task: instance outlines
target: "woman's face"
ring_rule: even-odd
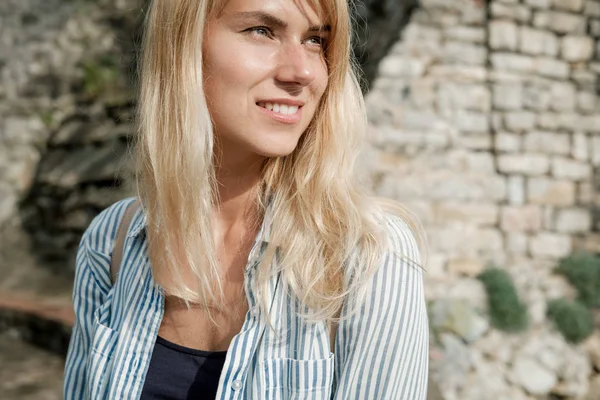
[[[213,121],[218,145],[226,157],[244,158],[250,154],[265,157],[285,156],[292,152],[312,119],[328,83],[327,68],[324,52],[329,30],[304,0],[229,0],[219,17],[209,20],[203,46],[203,66],[204,88],[210,114]]]

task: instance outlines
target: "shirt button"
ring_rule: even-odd
[[[234,382],[233,380],[232,386],[233,390],[237,390],[236,391],[242,388],[242,382],[239,380],[235,380]]]

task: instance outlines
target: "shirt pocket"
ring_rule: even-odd
[[[102,323],[103,317],[110,306],[109,304],[103,304],[94,314],[94,324],[93,333],[89,355],[87,363],[88,383],[88,398],[93,400],[106,398],[106,392],[112,367],[112,360],[114,351],[118,340],[119,332]]]
[[[286,358],[267,359],[263,361],[263,370],[265,378],[265,400],[278,399],[286,400],[303,399],[325,400],[330,398],[331,394],[334,370],[334,356],[331,352],[329,357],[324,359],[318,359],[302,360]]]

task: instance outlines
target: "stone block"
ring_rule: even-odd
[[[534,204],[557,206],[570,206],[575,203],[576,193],[575,188],[576,190],[575,182],[564,180],[556,180],[545,177],[533,177],[528,179],[527,184],[527,197],[529,203]]]
[[[487,21],[487,15],[485,7],[475,6],[470,6],[465,7],[461,7],[460,14],[460,21],[462,25],[469,26],[484,26]]]
[[[508,204],[513,205],[521,205],[525,203],[525,178],[520,175],[510,175],[507,179],[507,196]]]
[[[504,120],[504,125],[508,130],[516,132],[520,132],[532,129],[536,126],[536,120],[537,116],[535,113],[526,111],[514,111],[505,113]]]
[[[544,57],[538,57],[534,63],[534,72],[542,76],[547,77],[561,79],[568,79],[570,72],[570,68],[569,64],[564,61],[552,58]]]
[[[548,17],[548,23],[547,28],[552,31],[561,34],[566,34],[570,33],[581,34],[585,33],[586,29],[586,20],[584,16],[580,15],[556,11],[550,11]]]
[[[437,104],[439,112],[443,114],[448,111],[450,115],[459,110],[489,111],[491,107],[491,97],[489,89],[486,85],[478,84],[472,84],[449,82],[441,82],[437,84]]]
[[[484,29],[480,27],[458,26],[453,26],[455,27],[450,27],[444,30],[444,36],[446,40],[453,40],[463,42],[469,42],[481,44],[485,43],[486,33]]]
[[[491,55],[491,62],[494,69],[500,70],[504,70],[523,73],[531,73],[537,68],[537,64],[532,57],[520,54],[500,52],[496,52]]]
[[[547,29],[550,22],[550,14],[549,12],[544,10],[545,11],[536,11],[534,12],[532,25],[536,28],[543,29]]]
[[[568,11],[573,12],[579,12],[583,10],[584,4],[587,1],[581,0],[553,0],[553,7],[556,9]]]
[[[527,6],[520,4],[508,4],[496,2],[492,2],[490,10],[492,18],[505,18],[513,20],[524,23],[529,21],[531,17],[531,10]]]
[[[570,111],[575,108],[576,98],[576,91],[575,87],[572,83],[568,82],[553,82],[550,88],[550,105],[551,109],[558,111]]]
[[[487,48],[481,45],[456,41],[449,41],[444,44],[443,51],[443,57],[446,62],[458,64],[477,65],[485,65],[487,58]]]
[[[529,249],[531,254],[533,257],[558,259],[566,256],[570,254],[572,250],[572,240],[570,236],[566,235],[547,232],[543,232],[531,237]]]
[[[523,89],[523,106],[527,109],[538,111],[544,111],[549,109],[551,97],[549,91],[545,85],[529,84],[531,85],[526,85]]]
[[[590,60],[594,52],[594,41],[591,37],[585,36],[579,36],[569,35],[562,38],[561,43],[561,57],[565,60],[571,62],[578,62]]]
[[[537,153],[543,153],[564,155],[568,155],[570,151],[570,136],[566,133],[559,133],[544,131],[530,131],[525,134],[523,141],[523,147],[526,152]]]
[[[554,227],[554,207],[550,206],[543,206],[542,209],[542,225],[544,230],[552,230]]]
[[[559,129],[568,130],[581,130],[583,125],[582,116],[577,114],[573,112],[562,112],[556,114]]]
[[[463,111],[461,112],[457,112],[455,118],[456,127],[462,132],[477,132],[477,133],[489,131],[489,119],[487,114],[467,111]]]
[[[551,164],[551,173],[555,178],[572,180],[577,181],[589,179],[592,172],[590,164],[583,162],[561,157],[553,157]]]
[[[439,224],[444,224],[456,222],[474,224],[478,226],[494,225],[497,223],[499,210],[497,205],[493,203],[467,202],[461,202],[445,201],[437,204],[435,208],[435,222]]]
[[[521,150],[521,135],[507,132],[498,132],[494,135],[495,141],[495,149],[498,151],[513,153]]]
[[[431,26],[415,23],[411,23],[402,31],[401,35],[402,39],[401,42],[417,42],[421,43],[425,42],[430,43],[437,43],[442,41],[442,30],[439,28]]]
[[[508,232],[535,232],[540,230],[542,225],[542,214],[540,206],[532,205],[527,205],[525,206],[505,206],[501,208],[500,215],[500,226],[503,231]]]
[[[600,166],[600,137],[594,136],[592,137],[591,138],[591,159],[592,165],[596,166]]]
[[[483,260],[475,258],[458,258],[449,260],[447,267],[448,271],[453,274],[471,277],[475,277],[480,274],[483,270],[485,266]]]
[[[579,91],[576,96],[577,109],[585,113],[592,112],[596,110],[597,103],[597,99],[596,94],[588,91]]]
[[[431,65],[428,71],[428,76],[439,81],[449,81],[457,83],[465,83],[469,84],[476,83],[487,83],[488,69],[482,66],[455,65],[445,64],[441,64],[439,65]]]
[[[430,251],[445,254],[449,257],[465,255],[474,255],[485,249],[494,248],[502,248],[502,238],[499,239],[489,234],[490,228],[479,228],[472,225],[454,224],[454,226],[436,227],[431,227],[428,231],[430,242]],[[475,240],[479,237],[483,236],[484,231],[486,231],[486,239],[488,239],[488,243],[482,243],[481,239]]]
[[[574,68],[571,72],[571,79],[578,85],[580,89],[587,89],[595,87],[598,80],[597,75],[600,71],[594,71],[593,68],[594,63],[592,62],[585,65],[583,65],[585,68],[576,68],[581,65],[574,64]],[[587,69],[588,64],[592,71]]]
[[[578,132],[573,134],[572,140],[572,144],[571,155],[575,160],[584,161],[588,161],[590,153],[588,137],[583,133]]]
[[[500,20],[494,20],[489,23],[489,45],[494,50],[516,50],[518,43],[518,29],[517,25],[514,21]]]
[[[517,232],[511,232],[507,234],[506,233],[505,238],[506,248],[508,252],[515,254],[523,255],[527,253],[528,247],[528,237],[526,234]]]
[[[575,127],[584,131],[592,133],[600,133],[600,114],[591,114],[593,115],[579,116],[578,120],[579,124]]]
[[[501,173],[510,174],[520,174],[530,176],[544,175],[549,171],[550,165],[550,161],[547,156],[539,154],[500,154],[497,158],[498,168]]]
[[[585,237],[581,246],[583,250],[596,253],[600,253],[600,234],[596,233],[588,233]],[[592,396],[586,398],[586,400],[594,400]],[[599,389],[600,391],[600,386]]]
[[[540,9],[549,9],[551,5],[551,0],[525,0],[525,4],[533,8]]]
[[[584,15],[597,18],[600,18],[600,2],[596,1],[586,1],[585,4]]]
[[[459,136],[454,142],[457,147],[467,149],[478,151],[489,151],[493,149],[492,140],[492,135],[488,134],[467,133]]]
[[[554,130],[559,128],[559,120],[558,116],[554,113],[540,113],[542,114],[538,114],[538,124],[537,126],[542,129]]]
[[[594,200],[595,192],[594,194],[594,189],[593,185],[589,182],[581,182],[577,184],[577,202],[580,204],[591,204]]]
[[[459,161],[459,165],[455,170],[463,170],[467,172],[472,172],[482,174],[495,174],[495,156],[490,152],[468,152],[466,156]]]
[[[597,37],[600,36],[600,20],[593,19],[595,20],[589,20],[589,26],[590,32],[593,37]]]
[[[423,75],[426,66],[424,62],[416,58],[394,54],[390,54],[382,59],[379,65],[379,74],[381,77],[398,78],[415,78]]]
[[[519,48],[521,52],[533,55],[540,55],[557,56],[559,47],[556,35],[551,32],[539,29],[536,29],[526,26],[520,28]]]
[[[592,223],[591,213],[589,209],[579,208],[568,208],[566,209],[561,209],[557,211],[555,227],[558,232],[574,234],[575,233],[586,233],[591,229]]]
[[[493,102],[494,108],[504,110],[515,110],[523,107],[523,86],[520,84],[497,84],[493,86]]]

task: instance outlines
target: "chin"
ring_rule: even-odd
[[[276,147],[270,146],[268,147],[262,147],[255,150],[258,155],[269,158],[285,157],[292,153],[295,150],[296,146],[282,146]]]
[[[296,139],[294,140],[270,141],[261,143],[257,143],[254,147],[254,151],[261,156],[271,158],[288,156],[290,154],[295,150],[298,144],[298,140]]]

